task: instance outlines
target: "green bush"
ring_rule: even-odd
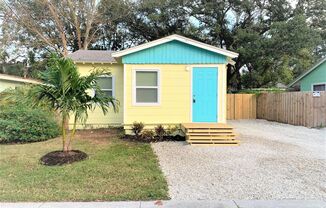
[[[169,125],[166,129],[166,135],[169,136],[173,136],[180,135],[180,128],[176,125],[171,126]]]
[[[155,134],[153,130],[146,129],[142,131],[141,138],[142,141],[146,141],[149,142],[154,140],[155,138]]]
[[[158,136],[160,140],[163,140],[163,138],[166,134],[166,131],[164,127],[162,126],[164,125],[159,124],[161,125],[156,126],[155,128],[155,132],[157,136]]]
[[[0,107],[0,143],[7,143],[16,142],[23,143],[30,142],[43,141],[48,139],[53,138],[59,135],[59,127],[55,120],[53,113],[48,112],[38,108],[32,108],[24,106],[10,105],[11,106]]]
[[[134,134],[138,139],[144,127],[144,124],[141,122],[134,122],[132,125],[131,129]]]

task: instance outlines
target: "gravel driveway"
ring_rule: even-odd
[[[261,120],[242,120],[240,121],[230,121],[229,124],[233,125],[241,141],[241,145],[237,147],[196,147],[188,145],[184,142],[164,142],[151,144],[158,157],[161,167],[167,178],[171,198],[180,200],[193,199],[213,199],[217,200],[240,199],[311,199],[326,200],[326,129],[311,129]]]

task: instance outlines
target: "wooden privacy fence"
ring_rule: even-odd
[[[254,94],[227,94],[227,119],[231,120],[238,119],[256,119],[256,95]]]
[[[326,125],[326,92],[320,92],[320,97],[313,97],[313,92],[287,92],[283,93],[266,93],[262,94],[257,97],[257,118],[280,122],[295,125],[300,125],[308,127],[317,127]]]

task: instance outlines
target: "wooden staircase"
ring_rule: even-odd
[[[225,124],[217,123],[185,123],[181,125],[181,130],[185,133],[187,142],[192,145],[201,146],[205,145],[208,146],[238,146],[240,141],[235,139],[236,135],[233,130],[233,127],[229,125]]]

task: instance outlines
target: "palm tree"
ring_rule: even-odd
[[[105,75],[110,75],[110,73],[104,70],[94,69],[88,76],[81,76],[78,71],[76,66],[70,58],[60,58],[56,55],[52,55],[49,61],[49,65],[46,71],[40,73],[40,77],[43,83],[32,88],[32,94],[35,99],[35,104],[47,102],[52,109],[59,112],[61,116],[62,134],[62,146],[64,153],[72,150],[71,146],[75,135],[77,122],[85,123],[88,116],[88,111],[92,111],[97,107],[101,108],[105,115],[111,107],[117,112],[119,103],[118,100],[108,96],[102,92],[97,82],[97,77]],[[67,134],[69,117],[73,117],[73,127],[70,136]]]

